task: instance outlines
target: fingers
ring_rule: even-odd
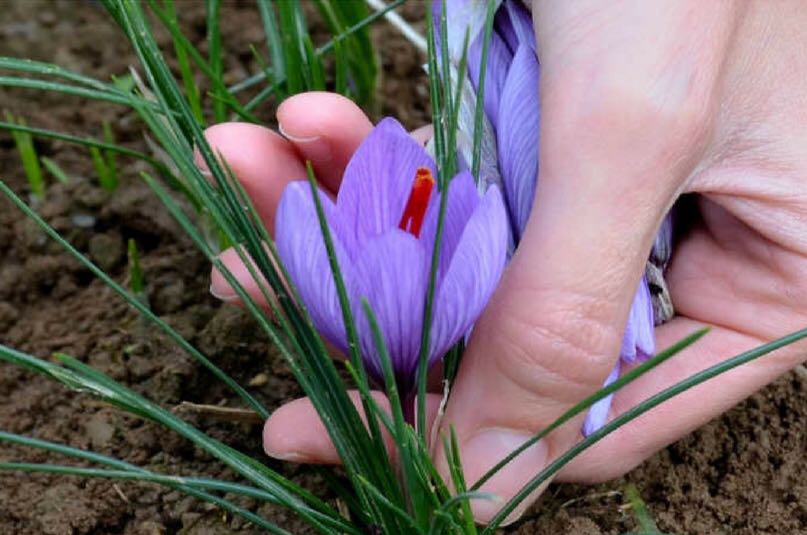
[[[264,449],[268,455],[281,460],[303,463],[322,464],[341,464],[341,461],[317,412],[308,398],[301,398],[286,404],[275,411],[266,422],[263,433]],[[427,396],[427,425],[431,427],[438,412],[441,396],[433,394]],[[375,391],[371,393],[381,408],[389,414],[389,402],[383,393]],[[358,392],[352,390],[348,395],[366,422]],[[394,441],[380,423],[387,448],[391,455],[395,455]]]
[[[701,226],[690,230],[678,245],[671,265],[666,274],[677,312],[684,315],[656,329],[658,348],[664,348],[704,325],[713,326],[705,338],[615,394],[611,409],[611,415],[620,414],[663,389],[723,360],[800,329],[807,325],[807,263],[803,256],[760,235],[711,201],[700,198]],[[599,481],[622,474],[658,450],[716,416],[807,358],[807,344],[803,341],[760,358],[675,397],[611,434],[564,470],[561,476],[564,480]],[[798,232],[798,225],[779,224],[777,230]],[[758,210],[767,217],[776,216],[777,210]]]
[[[245,189],[270,233],[274,230],[274,212],[287,182],[306,179],[305,159],[310,159],[323,186],[335,193],[345,167],[353,153],[372,127],[368,117],[351,101],[342,96],[325,93],[304,93],[287,99],[278,110],[278,120],[286,139],[267,128],[247,123],[224,123],[208,128],[204,134],[213,151],[223,157]],[[198,152],[195,159],[202,170],[206,167]]]
[[[223,157],[245,189],[269,233],[273,235],[275,210],[285,187],[290,181],[305,179],[307,174],[304,163],[305,159],[311,159],[317,176],[327,190],[335,193],[345,167],[351,156],[372,126],[369,120],[353,102],[341,96],[325,93],[306,93],[289,98],[278,109],[278,119],[287,139],[266,128],[246,123],[224,123],[209,128],[204,134],[213,151]],[[233,249],[222,254],[221,259],[247,291],[262,307],[267,304],[257,284]],[[211,277],[211,294],[227,302],[237,302],[237,296],[218,271],[213,270]],[[195,159],[202,170],[206,167],[198,151]]]
[[[260,277],[259,282],[255,280],[248,267],[244,264],[235,248],[229,248],[219,255],[219,259],[225,267],[239,283],[247,294],[262,308],[268,308],[268,304],[261,288],[262,287],[268,292],[273,292],[266,281],[262,277],[253,263],[252,270]],[[214,267],[211,272],[211,280],[210,291],[213,296],[227,303],[236,304],[240,302],[238,295],[219,270]]]
[[[294,146],[300,157],[301,161],[310,160],[319,181],[330,191],[335,194],[338,190],[343,172],[353,154],[359,145],[372,129],[372,123],[356,104],[341,95],[323,92],[310,92],[291,97],[283,102],[277,110],[277,117],[280,131]]]
[[[248,123],[222,123],[206,129],[205,136],[213,152],[224,159],[246,191],[268,231],[273,233],[274,225],[274,211],[287,182],[306,178],[306,171],[293,147],[279,135],[266,128]],[[195,156],[198,165],[203,171],[207,167],[198,151]]]

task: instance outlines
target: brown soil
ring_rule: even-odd
[[[613,534],[636,529],[620,491],[628,481],[637,485],[661,530],[683,533],[807,533],[807,432],[807,379],[793,372],[709,425],[663,451],[619,481],[592,487],[555,485],[511,532]],[[140,247],[151,307],[240,382],[254,384],[253,390],[271,409],[301,393],[290,374],[243,311],[220,305],[207,295],[208,266],[137,177],[141,165],[120,159],[124,184],[111,196],[97,189],[86,151],[61,142],[37,141],[38,151],[56,160],[73,179],[68,186],[52,185],[38,211],[79,249],[88,253],[120,282],[126,280],[125,239],[134,238]],[[140,319],[96,279],[52,243],[5,200],[0,200],[0,342],[45,358],[55,351],[73,354],[167,407],[175,407],[182,401],[224,405],[237,402],[203,369]],[[0,532],[20,534],[185,533],[258,533],[257,529],[186,496],[154,485],[0,472]],[[150,424],[16,368],[0,365],[0,429],[92,449],[165,473],[232,477],[225,468],[184,440]],[[0,55],[46,60],[104,79],[123,72],[134,61],[126,44],[94,1],[41,2],[13,0],[3,2],[0,18]],[[25,117],[30,124],[73,133],[100,135],[101,120],[111,120],[119,140],[142,147],[135,120],[117,107],[41,93],[1,90],[1,106]],[[383,60],[382,110],[415,127],[427,121],[427,84],[420,67],[423,60],[393,29],[381,24],[376,32]],[[324,488],[313,469],[274,462],[261,454],[259,426],[228,423],[188,414],[192,423],[309,487]],[[252,5],[227,3],[224,32],[228,48],[240,52],[227,57],[230,77],[235,80],[256,69],[247,45],[260,42],[261,30]],[[0,177],[21,193],[26,187],[11,137],[0,133]],[[293,516],[272,506],[237,500],[297,534],[309,532]],[[0,460],[65,462],[57,456],[2,444]],[[199,4],[182,3],[184,21],[200,42],[203,38],[204,16]],[[421,3],[407,5],[406,15],[417,17]],[[260,112],[271,123],[271,108]]]

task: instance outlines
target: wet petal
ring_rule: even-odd
[[[583,424],[582,431],[584,436],[588,436],[598,430],[606,423],[612,402],[613,398],[613,393],[595,403],[591,406]],[[620,361],[617,361],[613,369],[605,381],[603,387],[610,385],[619,377],[620,371]]]
[[[444,277],[439,283],[435,300],[434,319],[432,328],[431,359],[438,359],[467,332],[483,310],[499,281],[505,264],[508,241],[508,224],[506,212],[500,192],[495,188],[491,188],[467,223]]]
[[[647,358],[655,353],[654,321],[652,301],[646,278],[643,276],[632,303],[623,337],[622,347],[620,353],[623,362],[632,363],[638,358],[642,359]]]
[[[540,114],[538,93],[539,71],[536,57],[530,48],[522,46],[517,51],[506,80],[501,103],[499,119],[500,123],[508,126],[497,131],[500,166],[508,209],[519,239],[528,219],[534,198],[538,171],[538,151]]]
[[[346,336],[338,297],[309,184],[304,181],[295,181],[286,186],[280,201],[276,216],[276,244],[279,255],[316,327],[325,338],[341,351],[347,351]],[[330,225],[341,272],[347,286],[352,279],[350,262],[342,242],[334,230],[338,225],[334,204],[324,193],[319,192],[326,218]]]
[[[337,199],[336,206],[340,218],[345,226],[344,230],[358,243],[384,233],[398,226],[418,167],[427,167],[437,177],[433,160],[419,144],[394,119],[386,118],[378,124],[360,146],[347,166]]]
[[[459,174],[450,182],[440,251],[439,276],[442,277],[447,270],[467,223],[481,201],[470,172],[466,171]],[[421,239],[425,252],[430,261],[436,233],[439,211],[440,199],[439,195],[433,198],[425,218]]]
[[[366,316],[360,305],[361,298],[366,298],[376,317],[387,347],[399,385],[404,388],[412,386],[417,365],[421,338],[423,313],[427,280],[427,257],[423,247],[414,236],[398,229],[393,229],[365,244],[356,262],[354,284],[351,290],[364,360],[369,373],[381,382],[383,378],[379,357]]]

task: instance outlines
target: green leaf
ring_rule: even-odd
[[[31,193],[35,197],[39,199],[44,198],[45,192],[45,188],[44,179],[32,138],[29,133],[19,130],[12,130],[12,136],[21,159]],[[25,126],[24,119],[14,116],[6,110],[5,117],[8,123],[15,123],[21,126]]]
[[[53,160],[47,157],[42,156],[40,160],[42,164],[54,178],[58,181],[63,184],[67,184],[70,180],[68,176],[60,166]]]
[[[109,192],[115,191],[118,186],[117,178],[112,171],[107,162],[103,157],[100,150],[95,146],[90,146],[89,150],[94,167],[101,187],[105,190]]]
[[[653,520],[645,503],[642,499],[635,485],[630,483],[625,486],[625,495],[631,507],[631,510],[642,533],[649,535],[661,535],[656,524]]]

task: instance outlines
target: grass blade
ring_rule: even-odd
[[[29,187],[33,196],[40,200],[44,198],[45,192],[45,188],[44,179],[32,138],[30,134],[19,130],[12,131],[12,136],[21,159]],[[8,123],[15,123],[21,126],[25,126],[24,119],[14,116],[6,110],[5,117]]]
[[[212,73],[212,79],[217,80],[222,80],[223,76],[223,56],[221,36],[219,23],[220,19],[221,0],[206,0],[207,24],[207,37],[209,53],[208,60]],[[214,119],[216,123],[223,122],[226,118],[226,113],[225,102],[228,98],[226,87],[222,84],[214,84],[213,90],[213,101]]]
[[[67,184],[70,180],[69,177],[61,167],[53,160],[47,157],[42,156],[40,160],[42,164],[49,173],[59,182],[63,184]]]
[[[642,499],[636,486],[628,483],[625,487],[625,497],[627,498],[634,516],[638,525],[640,532],[646,535],[661,535],[656,524],[652,518],[648,509],[645,503]]]

